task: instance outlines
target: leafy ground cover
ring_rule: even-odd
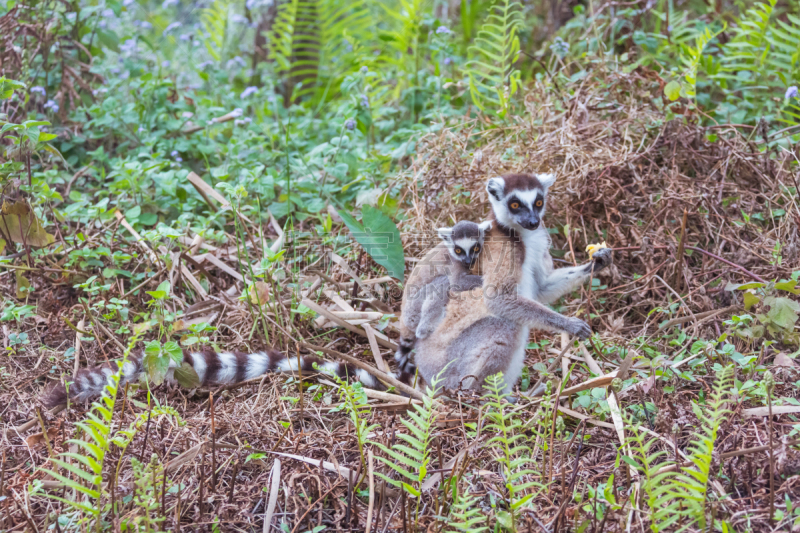
[[[191,3],[115,2],[8,2],[0,10],[0,206],[0,284],[2,456],[0,503],[5,531],[159,530],[582,531],[792,531],[800,527],[800,427],[798,174],[800,14],[791,3],[651,2],[530,5],[507,1],[449,3],[312,0]],[[380,371],[390,369],[404,276],[432,243],[435,227],[488,215],[485,178],[510,171],[557,172],[546,219],[557,263],[584,262],[586,245],[604,241],[615,250],[615,265],[555,308],[590,321],[596,334],[583,344],[535,331],[528,347],[526,370],[510,403],[491,379],[485,395],[436,390],[407,396],[372,391],[325,376],[270,375],[231,387],[201,390],[188,371],[177,372],[181,386],[162,383],[170,360],[180,362],[183,349],[254,350],[272,346],[291,354],[317,352],[329,361],[347,355]],[[43,388],[83,367],[119,359],[132,349],[145,351],[148,383],[118,389],[96,404],[48,410],[38,400]],[[369,240],[370,231],[390,235],[391,243]],[[525,394],[545,382],[544,397]]]

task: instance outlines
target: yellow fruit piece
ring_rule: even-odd
[[[608,247],[605,241],[601,244],[593,244],[587,245],[586,250],[587,251],[589,255],[589,257],[591,260],[595,252],[599,251],[599,250],[608,248]]]

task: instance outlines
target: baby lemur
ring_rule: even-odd
[[[443,318],[450,291],[457,292],[467,291],[482,285],[482,278],[474,272],[478,257],[483,247],[484,236],[491,228],[491,222],[487,221],[480,224],[466,221],[461,221],[451,228],[439,228],[437,232],[442,242],[425,255],[412,272],[404,291],[402,305],[401,335],[395,358],[402,371],[413,373],[414,367],[410,354],[417,340],[426,338],[434,331]]]

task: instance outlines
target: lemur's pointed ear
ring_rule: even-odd
[[[504,194],[505,180],[501,177],[490,178],[487,182],[486,189],[489,194],[499,201]]]
[[[444,227],[446,228],[439,228],[437,231],[438,235],[443,241],[448,242],[450,241],[453,232],[452,228],[448,228]]]
[[[545,174],[539,174],[537,177],[540,183],[545,190],[549,188],[556,180],[556,175],[553,173],[547,173]]]
[[[492,222],[487,220],[487,221],[482,222],[478,225],[482,233],[485,234],[491,230],[492,226]]]

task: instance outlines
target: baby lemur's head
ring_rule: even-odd
[[[488,180],[486,187],[495,217],[498,223],[505,227],[532,231],[538,228],[545,212],[547,192],[555,180],[555,175],[551,174],[512,174],[499,177],[495,177]]]
[[[484,238],[486,233],[491,229],[492,225],[490,221],[483,222],[479,224],[466,221],[461,221],[451,228],[438,228],[438,236],[444,241],[450,255],[454,260],[463,264],[466,269],[470,269],[474,264],[483,247]]]

